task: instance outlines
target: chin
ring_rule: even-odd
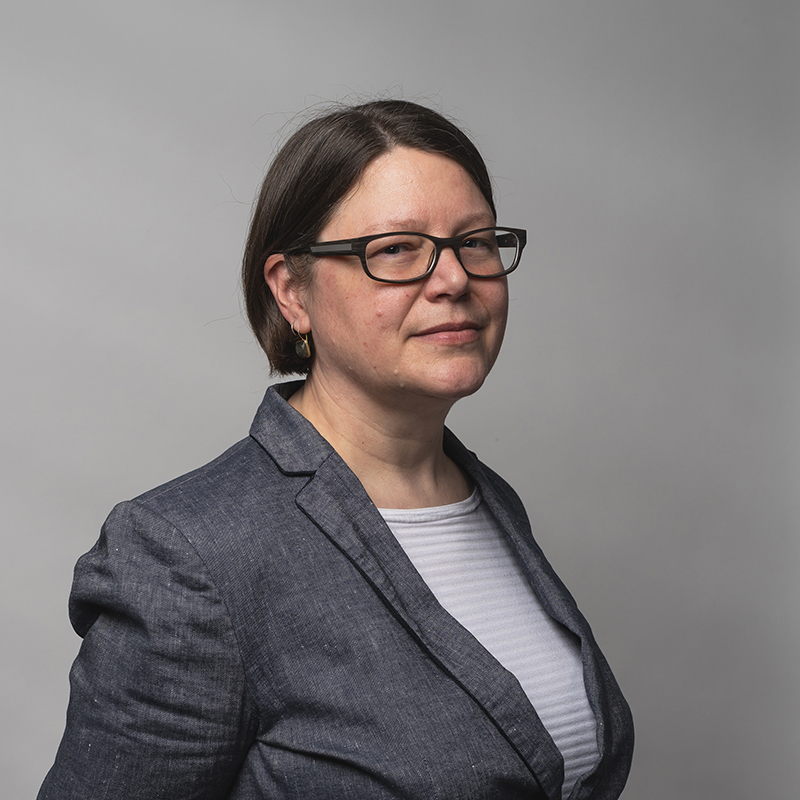
[[[478,391],[484,383],[489,370],[483,365],[480,369],[452,369],[444,370],[438,375],[431,375],[431,395],[454,401],[471,395]]]

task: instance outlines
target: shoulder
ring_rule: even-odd
[[[143,493],[130,501],[133,505],[148,509],[152,513],[163,516],[179,526],[188,517],[193,519],[218,507],[240,505],[247,496],[251,495],[254,485],[261,489],[283,483],[284,477],[262,448],[250,437],[238,442],[209,463]]]
[[[221,590],[234,585],[241,570],[252,561],[252,552],[268,550],[281,538],[305,527],[308,520],[297,507],[296,496],[309,481],[309,474],[285,474],[258,442],[249,437],[239,442],[208,464],[142,494],[115,507],[104,525],[103,538],[116,540],[121,552],[145,552],[165,564],[172,564],[176,558],[185,560],[190,552]]]
[[[259,408],[247,438],[242,439],[209,463],[142,494],[132,500],[132,505],[166,521],[194,540],[205,534],[212,537],[221,535],[233,526],[245,535],[250,521],[273,518],[282,506],[293,506],[295,497],[331,451],[330,447],[309,423],[298,415],[285,400],[297,384],[289,383],[270,387]]]

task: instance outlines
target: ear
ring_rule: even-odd
[[[298,289],[289,269],[284,255],[280,253],[274,253],[267,258],[264,268],[264,278],[283,316],[294,328],[297,333],[305,334],[311,331],[311,323],[305,307],[303,295]]]

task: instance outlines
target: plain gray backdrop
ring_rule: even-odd
[[[244,435],[270,378],[242,316],[237,274],[252,200],[266,164],[301,112],[326,101],[383,95],[420,100],[460,120],[481,147],[496,181],[501,223],[530,230],[524,263],[510,279],[511,319],[503,354],[483,390],[454,408],[450,425],[480,456],[513,483],[525,500],[538,539],[587,614],[633,708],[638,740],[627,800],[746,800],[794,796],[800,781],[799,461],[798,268],[800,249],[800,3],[777,0],[508,0],[455,2],[360,0],[6,2],[0,10],[2,461],[2,655],[0,770],[4,798],[33,797],[53,758],[64,724],[68,668],[80,645],[65,615],[73,563],[94,541],[111,506],[211,459]]]

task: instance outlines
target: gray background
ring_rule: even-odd
[[[529,228],[527,259],[511,280],[512,315],[504,352],[484,390],[455,408],[451,427],[520,490],[542,545],[586,612],[634,710],[639,740],[627,800],[796,797],[800,743],[798,540],[800,451],[798,420],[799,4],[788,0],[498,0],[494,2],[254,1],[29,2],[4,2],[0,14],[2,461],[2,654],[0,770],[4,797],[32,797],[52,759],[64,724],[68,668],[80,642],[67,623],[66,604],[73,561],[91,546],[111,505],[205,462],[244,435],[268,380],[267,368],[242,319],[237,272],[252,199],[265,165],[297,112],[328,100],[385,94],[422,100],[462,120],[482,149],[497,181],[501,223]]]

